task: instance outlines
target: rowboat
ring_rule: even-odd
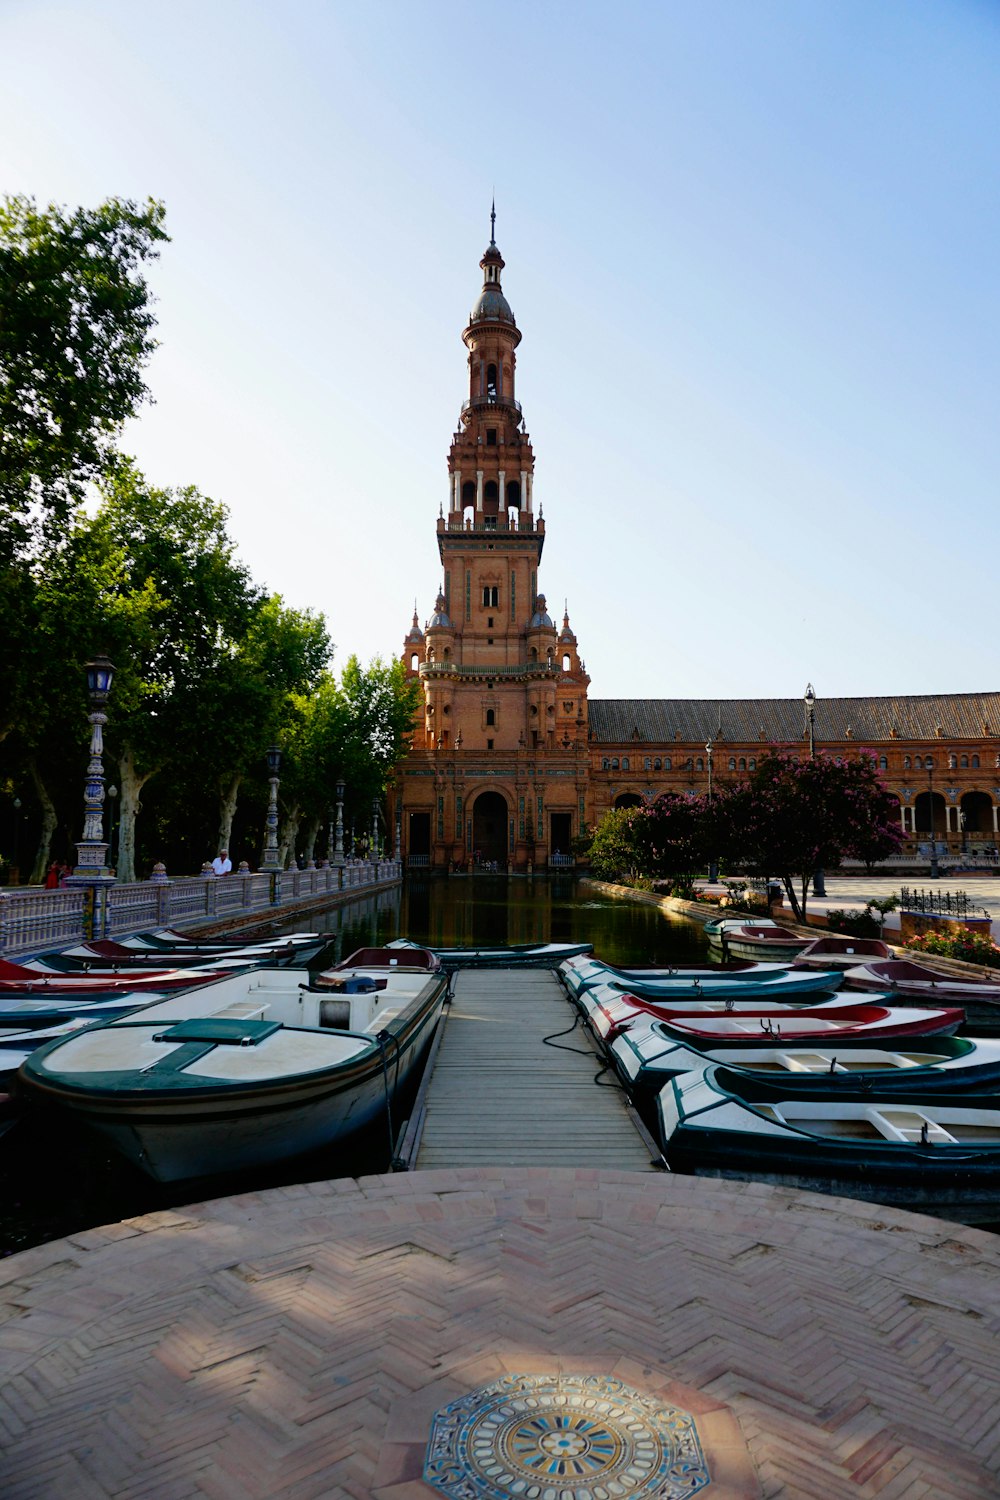
[[[229,945],[214,949],[191,946],[157,951],[134,949],[113,940],[99,940],[40,955],[35,961],[66,972],[76,972],[85,967],[104,969],[142,969],[163,968],[168,962],[171,967],[194,967],[209,964],[213,967],[229,967],[239,964],[265,963],[271,966],[303,966],[322,949],[325,943],[306,946],[271,947],[263,944]]]
[[[438,957],[444,969],[450,972],[467,968],[555,968],[568,958],[593,952],[593,945],[588,943],[544,943],[489,947],[432,947],[428,950]],[[410,948],[420,946],[406,939],[396,939],[386,946],[391,950]]]
[[[1000,1004],[1000,983],[970,975],[959,978],[906,959],[891,959],[884,961],[876,961],[850,968],[844,973],[844,983],[852,988],[866,991],[876,989],[906,998],[930,1000],[936,1003],[942,1000]]]
[[[159,1181],[167,1182],[258,1167],[323,1147],[338,1146],[365,1128],[379,1123],[391,1144],[393,1105],[427,1048],[446,996],[447,980],[442,973],[380,971],[373,966],[366,975],[373,982],[341,996],[308,989],[294,969],[255,969],[170,997],[135,1014],[44,1045],[25,1060],[17,1084],[37,1100],[63,1107],[105,1135],[119,1152]]]
[[[771,922],[749,921],[731,927],[727,921],[722,923],[714,930],[705,929],[710,948],[717,948],[723,955],[743,959],[793,961],[811,941]]]
[[[757,1180],[903,1206],[973,1223],[995,1221],[1000,1190],[1000,1097],[974,1095],[958,1098],[899,1098],[876,1091],[847,1095],[824,1088],[791,1093],[782,1080],[764,1081],[714,1063],[704,1072],[682,1074],[665,1084],[656,1099],[662,1149],[672,1170],[703,1176]]]
[[[140,973],[92,972],[85,974],[68,974],[0,960],[0,994],[56,996],[61,994],[80,995],[111,990],[141,990],[158,991],[190,987],[217,978],[219,971],[213,968],[179,969],[173,968],[145,971]]]
[[[891,959],[892,952],[889,946],[879,939],[853,937],[841,934],[828,934],[811,942],[802,950],[794,961],[794,967],[829,969],[834,968],[849,969],[868,962]]]
[[[670,1078],[684,1072],[701,1071],[715,1063],[780,1083],[785,1092],[814,1088],[820,1080],[828,1090],[874,1089],[891,1094],[1000,1091],[1000,1039],[932,1035],[896,1045],[888,1037],[876,1043],[865,1037],[845,1037],[802,1044],[731,1038],[700,1038],[671,1032],[651,1017],[621,1030],[609,1045],[614,1067],[628,1088],[638,1091],[658,1090]]]
[[[735,983],[749,982],[788,972],[788,966],[777,963],[760,963],[749,961],[736,961],[728,964],[708,963],[666,967],[638,966],[625,968],[612,966],[590,955],[583,955],[565,960],[558,967],[559,978],[572,995],[593,984],[613,981],[629,985],[633,980],[651,982],[662,978],[685,980],[725,979]]]
[[[594,1035],[607,1046],[622,1031],[640,1021],[647,1026],[651,1019],[667,1029],[671,1035],[750,1040],[766,1037],[777,1042],[822,1037],[891,1035],[898,1037],[954,1033],[965,1018],[963,1010],[956,1008],[893,1007],[879,1003],[884,997],[874,996],[860,1004],[851,996],[839,995],[817,1005],[771,1005],[758,999],[679,1002],[675,1005],[659,1003],[606,986],[581,992],[575,999]]]
[[[667,970],[645,977],[638,971],[618,970],[596,961],[586,961],[576,968],[573,961],[559,966],[571,994],[577,995],[584,989],[610,985],[646,998],[672,1001],[705,999],[787,998],[793,996],[833,992],[841,985],[841,972],[794,972],[779,965],[762,965],[753,970],[743,970],[732,973],[725,970],[703,971],[680,970],[673,972]]]
[[[200,937],[190,935],[173,928],[161,928],[120,938],[121,945],[136,951],[168,952],[181,951],[217,952],[247,946],[244,938]],[[253,946],[263,946],[273,951],[300,947],[315,946],[317,951],[329,941],[329,935],[312,932],[302,932],[267,938],[259,937],[253,938]]]

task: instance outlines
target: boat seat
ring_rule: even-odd
[[[884,1108],[866,1111],[871,1121],[889,1140],[919,1143],[925,1140],[929,1143],[955,1143],[957,1138],[927,1115],[915,1109]]]
[[[269,1007],[267,1002],[255,1001],[247,999],[243,999],[230,1002],[218,1010],[212,1013],[215,1018],[239,1020],[259,1020],[263,1018]]]
[[[765,1118],[770,1119],[780,1124],[784,1125],[788,1123],[785,1117],[777,1106],[762,1103],[758,1103],[754,1107],[758,1113],[762,1114]]]

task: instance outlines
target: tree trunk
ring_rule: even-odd
[[[56,808],[40,775],[35,760],[31,759],[28,763],[28,767],[42,811],[42,821],[39,843],[29,881],[32,884],[43,884],[51,857],[51,841],[58,824]]]
[[[217,848],[229,850],[231,846],[232,827],[238,800],[238,794],[242,779],[242,773],[234,773],[227,786],[224,781],[220,783],[220,822]]]
[[[321,818],[317,816],[312,819],[306,827],[304,855],[307,864],[315,858],[315,846],[322,822]]]
[[[794,919],[798,924],[803,921],[803,913],[795,890],[793,877],[789,876],[783,876],[782,881],[792,909]]]
[[[123,748],[118,764],[121,784],[120,801],[119,844],[117,867],[118,882],[130,882],[135,880],[135,821],[141,807],[139,796],[143,787],[159,768],[155,768],[142,775],[137,773],[133,750],[127,746]]]
[[[289,857],[294,861],[295,848],[301,816],[301,807],[296,803],[287,812],[279,833],[279,858],[282,869],[287,869],[289,865]]]

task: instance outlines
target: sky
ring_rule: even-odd
[[[438,0],[167,0],[0,0],[4,125],[0,141],[0,192],[77,206],[114,196],[165,201],[170,242],[151,271],[160,344],[146,372],[153,397],[122,440],[154,485],[194,485],[229,507],[231,533],[255,580],[296,607],[323,611],[336,649],[334,664],[400,654],[415,603],[424,621],[441,580],[434,523],[447,494],[446,457],[467,381],[461,333],[478,292],[494,191],[506,293],[522,333],[517,374],[547,531],[539,582],[555,615],[566,599],[595,697],[799,697],[811,681],[819,697],[997,690],[997,539],[1000,522],[1000,5],[994,0],[621,0],[516,0],[494,7]]]

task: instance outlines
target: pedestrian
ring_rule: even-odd
[[[217,876],[225,876],[232,872],[232,863],[229,857],[227,849],[221,849],[219,853],[212,861],[212,871]]]
[[[54,889],[58,887],[60,882],[60,867],[57,861],[53,860],[48,868],[44,883],[45,889]]]
[[[71,866],[64,862],[59,867],[59,878],[58,883],[60,887],[64,887],[67,883],[68,878],[72,872]]]

